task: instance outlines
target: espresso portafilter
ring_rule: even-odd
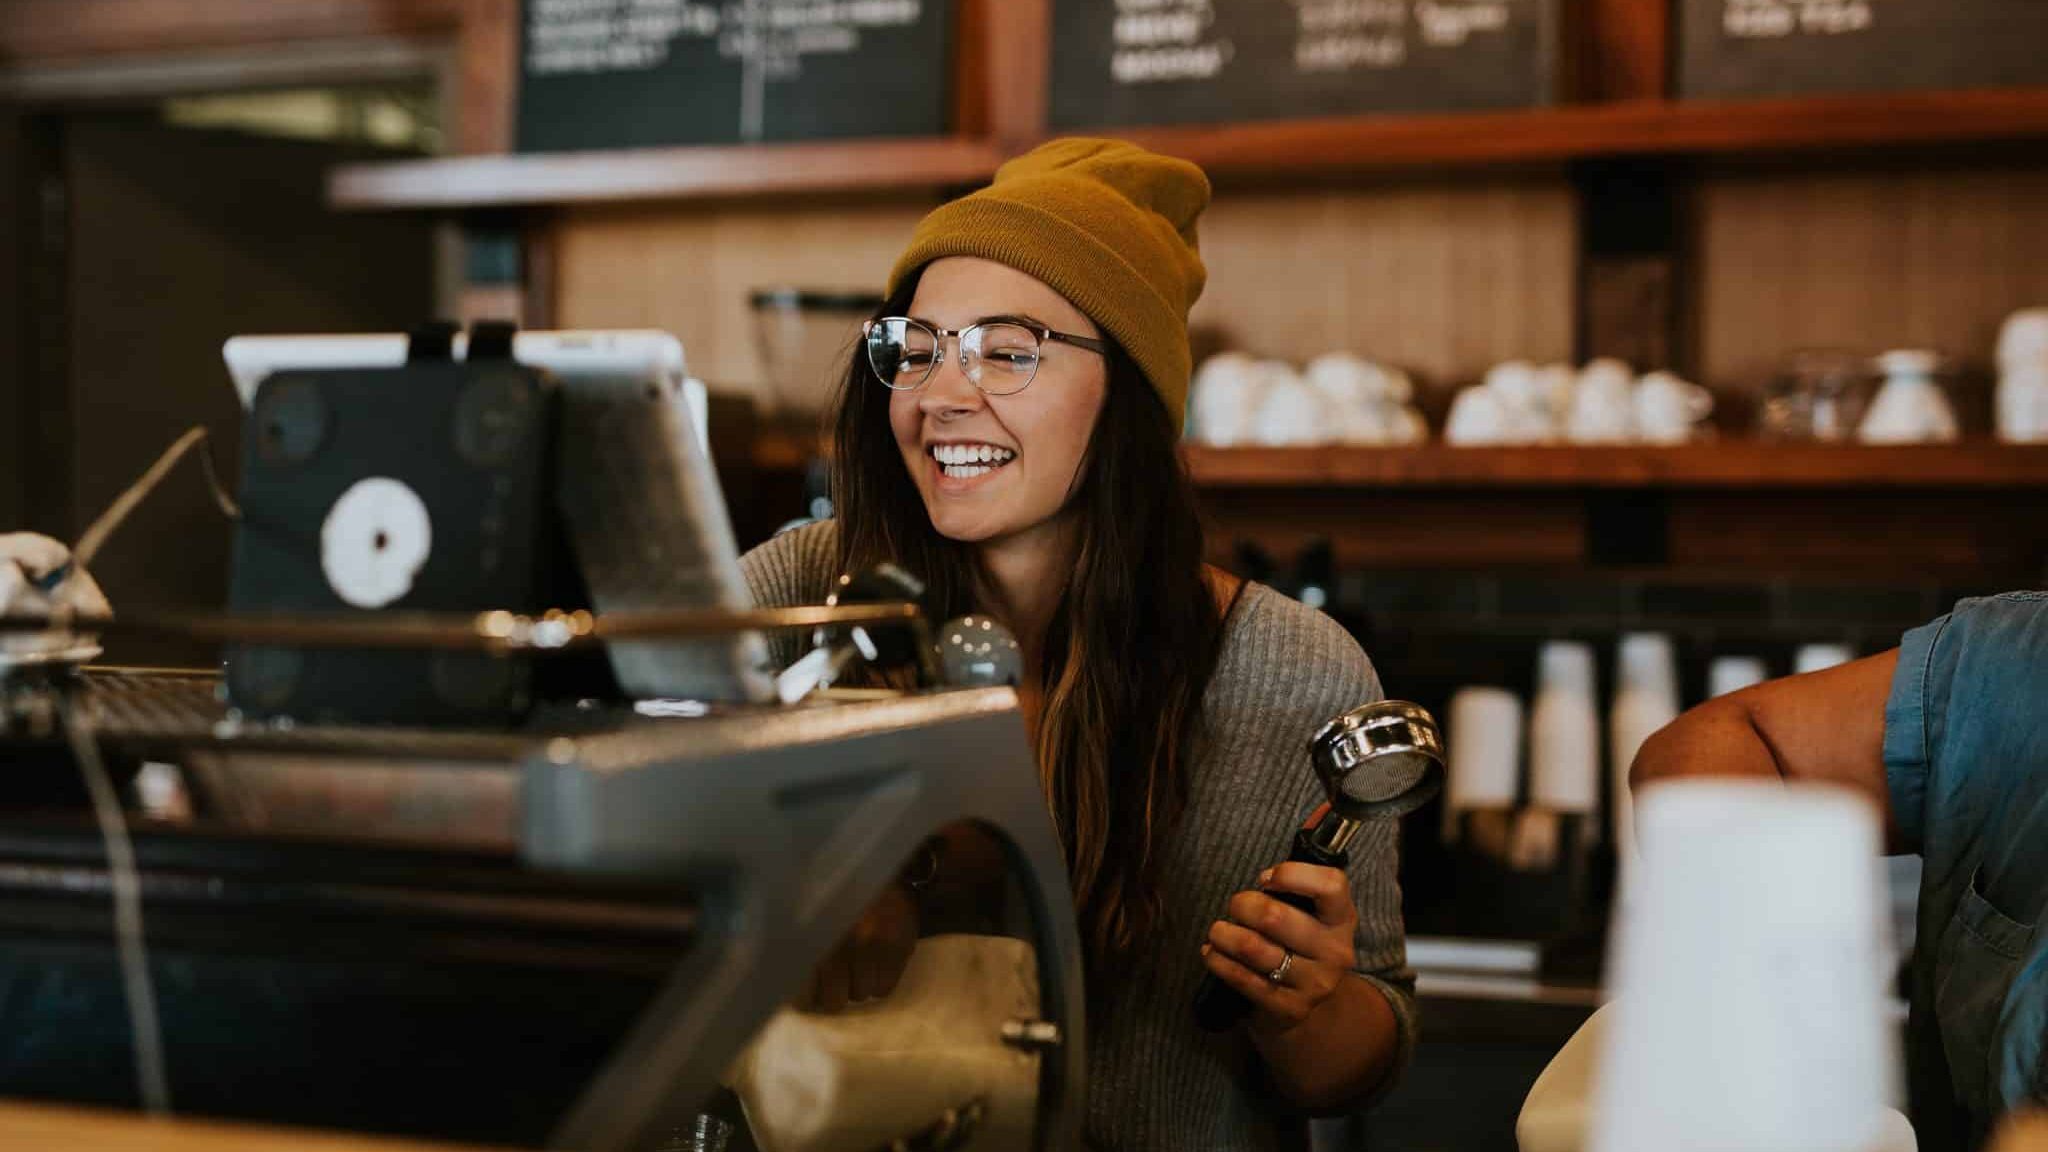
[[[1422,806],[1441,789],[1444,777],[1444,753],[1439,727],[1426,710],[1408,701],[1385,700],[1352,708],[1326,723],[1309,740],[1311,762],[1330,804],[1317,821],[1296,833],[1288,859],[1343,870],[1349,865],[1348,847],[1370,820],[1399,818]],[[1193,1002],[1197,1023],[1207,1031],[1222,1031],[1240,1021],[1250,1011],[1250,1000],[1212,975],[1206,976]],[[1295,893],[1271,892],[1272,898],[1314,914],[1314,899]]]

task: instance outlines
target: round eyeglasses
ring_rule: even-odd
[[[959,330],[948,330],[905,317],[882,317],[862,325],[868,360],[877,378],[890,390],[907,391],[919,389],[933,376],[943,354],[943,342],[950,337],[956,341],[961,372],[983,394],[1002,396],[1020,392],[1035,378],[1046,342],[1063,343],[1106,355],[1106,342],[1011,320],[984,321]]]

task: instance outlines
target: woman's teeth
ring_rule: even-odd
[[[942,444],[931,447],[931,455],[941,465],[943,473],[950,478],[964,479],[980,476],[1002,467],[1015,458],[1015,453],[1008,449],[986,444]]]

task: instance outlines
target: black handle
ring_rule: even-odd
[[[1204,1031],[1221,1032],[1240,1022],[1251,1010],[1251,1002],[1239,992],[1224,983],[1212,973],[1206,974],[1193,1002],[1195,1021]],[[1344,869],[1348,866],[1348,854],[1324,852],[1315,846],[1310,829],[1302,829],[1295,837],[1288,860]],[[1289,892],[1269,892],[1270,897],[1314,915],[1315,907],[1313,897]]]

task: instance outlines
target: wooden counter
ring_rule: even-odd
[[[132,1112],[105,1111],[0,1100],[0,1152],[272,1152],[486,1152],[479,1146],[421,1142],[348,1133],[236,1124],[194,1119],[156,1119]]]

